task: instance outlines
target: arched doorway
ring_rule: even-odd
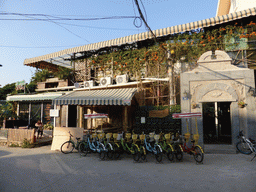
[[[204,143],[207,144],[231,144],[232,142],[231,118],[230,110],[231,102],[204,102],[203,104],[202,102],[203,120],[203,135]]]

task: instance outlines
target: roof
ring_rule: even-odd
[[[86,45],[72,48],[37,57],[30,58],[24,60],[24,65],[36,67],[42,66],[50,64],[67,67],[67,68],[71,68],[71,58],[74,57],[74,52],[76,55],[76,57],[81,57],[84,52],[98,50],[104,48],[123,45],[127,44],[131,44],[135,42],[143,41],[149,39],[153,39],[153,35],[149,32],[141,33],[123,37],[101,42]],[[165,28],[161,29],[155,30],[153,32],[157,38],[179,33],[198,29],[207,27],[214,26],[232,21],[243,18],[256,15],[256,7],[249,9],[225,15],[213,17],[211,18],[189,23]]]
[[[229,13],[231,4],[231,0],[219,0],[218,2],[217,13],[216,11],[216,16],[220,16],[225,15]]]
[[[15,95],[7,96],[6,101],[41,101],[48,100],[50,101],[64,94],[62,93],[64,92],[60,92],[56,93],[47,93],[28,95],[30,94],[24,95]]]
[[[132,96],[133,97],[137,90],[137,88],[124,88],[122,89],[103,89],[99,90],[83,91],[75,91],[69,94],[61,96],[53,100],[53,103],[59,105],[131,105]]]

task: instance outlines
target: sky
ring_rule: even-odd
[[[129,17],[140,16],[134,4],[134,0],[0,0],[0,64],[3,64],[0,68],[0,87],[10,83],[24,80],[29,83],[33,74],[35,73],[35,68],[22,65],[25,59],[44,55],[70,48],[113,39],[140,33],[147,31],[144,24],[139,28],[134,25],[134,18],[113,19],[64,21],[56,20],[46,20],[53,16],[57,17],[90,19],[88,18],[103,18],[116,16]],[[218,3],[218,0],[139,0],[141,8],[149,26],[153,30],[159,29],[215,17]],[[32,16],[23,14],[42,14],[45,16]],[[28,20],[36,17],[42,20]],[[17,13],[23,15],[12,15]],[[138,19],[135,23],[139,24]]]

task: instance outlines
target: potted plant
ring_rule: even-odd
[[[244,108],[246,104],[245,103],[245,102],[241,100],[241,101],[238,102],[238,106],[241,108]]]
[[[192,103],[191,108],[192,106],[192,110],[193,109],[197,108],[197,104],[196,103]]]

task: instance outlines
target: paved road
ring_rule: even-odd
[[[239,154],[206,154],[204,164],[198,166],[194,161],[192,156],[185,154],[183,162],[170,162],[165,158],[163,163],[157,163],[152,156],[148,156],[148,162],[134,163],[131,157],[127,155],[123,156],[121,160],[109,161],[100,161],[97,154],[90,154],[86,157],[80,157],[77,152],[66,155],[56,151],[50,151],[50,146],[44,146],[39,148],[29,149],[0,147],[0,192],[25,191],[41,192],[52,191],[56,192],[75,191],[97,192],[100,191],[137,191],[141,192],[162,191],[178,192],[189,191],[226,191],[239,191],[244,192],[251,191],[256,192],[256,159],[251,162],[251,156]]]

